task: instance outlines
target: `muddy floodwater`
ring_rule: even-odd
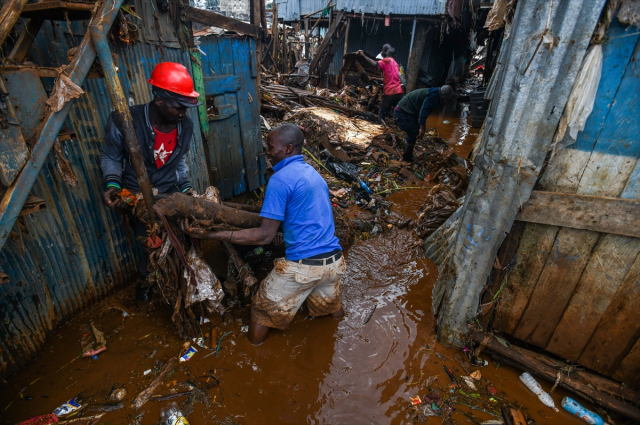
[[[452,356],[460,351],[436,343],[431,305],[431,294],[438,270],[431,260],[415,257],[417,237],[411,230],[393,230],[385,236],[355,243],[346,254],[348,268],[342,283],[346,316],[340,320],[308,317],[304,306],[288,330],[273,332],[262,346],[252,347],[241,328],[248,323],[248,305],[237,309],[225,323],[216,316],[202,326],[205,342],[215,348],[220,337],[230,331],[220,342],[220,351],[200,349],[190,361],[180,364],[156,391],[156,396],[187,390],[183,383],[190,381],[202,386],[219,380],[220,384],[207,391],[213,401],[207,408],[198,403],[188,419],[192,425],[224,423],[257,424],[407,424],[407,410],[411,397],[425,394],[427,377],[437,376],[430,386],[439,389],[443,398],[447,396],[449,380],[443,370],[443,365],[463,374]],[[14,424],[33,416],[49,413],[68,399],[80,394],[96,403],[104,403],[111,389],[123,387],[127,390],[124,409],[105,413],[98,424],[129,424],[137,417],[140,424],[158,424],[161,409],[170,402],[149,401],[136,412],[129,407],[135,396],[155,378],[154,360],[165,361],[181,351],[183,341],[177,338],[170,319],[172,310],[160,300],[139,308],[137,314],[123,318],[119,305],[134,308],[133,288],[127,288],[89,309],[58,329],[47,339],[42,355],[0,387],[1,410],[2,424]],[[491,363],[479,369],[498,391],[497,396],[521,405],[537,424],[579,424],[583,422],[563,411],[557,413],[542,404],[518,379],[520,371]],[[476,132],[459,120],[460,108],[441,117],[429,117],[428,127],[436,126],[453,146],[462,135],[465,141],[457,151],[467,153]],[[413,219],[428,189],[402,191],[391,196],[393,214]],[[106,334],[108,349],[95,359],[78,357],[81,353],[79,341],[87,331],[91,321]],[[470,413],[479,422],[497,417],[459,405],[451,417],[459,424],[474,423],[462,413]],[[557,405],[567,393],[557,389],[552,395]],[[441,424],[442,417],[429,417],[426,423]],[[227,260],[210,247],[224,265]],[[548,392],[552,384],[540,382]],[[376,306],[368,324],[364,322]]]

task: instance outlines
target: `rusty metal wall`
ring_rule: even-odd
[[[337,0],[336,10],[342,10],[359,14],[363,13],[389,15],[441,15],[446,13],[448,0],[400,0],[396,1],[384,0]],[[278,5],[278,17],[287,21],[292,21],[299,20],[301,16],[312,13],[326,6],[327,2],[323,0],[275,0]]]
[[[132,232],[125,226],[119,213],[105,207],[101,199],[104,188],[100,166],[100,152],[103,141],[103,130],[112,107],[104,79],[88,79],[82,86],[86,93],[75,100],[65,126],[76,133],[76,139],[61,142],[64,155],[78,179],[77,185],[71,186],[63,182],[52,151],[33,188],[33,194],[46,201],[46,210],[19,218],[21,224],[14,226],[15,238],[10,238],[0,252],[0,269],[9,276],[12,282],[0,285],[0,377],[14,373],[40,353],[47,335],[73,315],[95,303],[119,286],[130,283],[137,278],[136,258],[141,255],[140,248],[134,245]],[[126,48],[117,48],[122,86],[133,104],[150,101],[150,89],[146,81],[155,64],[162,61],[177,61],[192,69],[187,52],[166,47],[163,53],[158,47],[142,42]],[[74,42],[65,27],[47,20],[27,58],[39,66],[57,66],[67,63],[66,52]],[[202,191],[209,183],[197,112],[190,109],[189,115],[197,126],[187,160],[194,189]],[[79,42],[83,32],[82,25],[73,24],[75,43]],[[52,81],[43,80],[44,88],[50,91]]]

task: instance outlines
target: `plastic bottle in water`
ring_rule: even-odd
[[[588,410],[582,406],[570,397],[566,397],[562,400],[561,405],[565,410],[581,419],[588,424],[595,425],[602,425],[606,424],[600,416],[595,413]]]
[[[166,425],[189,425],[189,423],[180,410],[176,402],[172,402],[162,409],[161,414],[162,423]]]
[[[533,393],[537,395],[540,401],[547,406],[553,409],[557,412],[559,411],[555,406],[555,404],[551,396],[546,392],[542,388],[536,380],[528,373],[524,372],[520,377],[520,379]]]

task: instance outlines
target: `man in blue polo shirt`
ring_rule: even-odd
[[[271,243],[282,223],[287,257],[275,260],[275,268],[263,282],[253,301],[248,338],[253,345],[260,345],[267,336],[270,328],[286,329],[306,298],[310,315],[315,316],[331,315],[335,318],[341,318],[344,314],[340,299],[340,280],[346,269],[346,264],[335,232],[332,209],[327,184],[317,171],[305,163],[301,154],[304,138],[302,131],[294,124],[286,124],[271,131],[267,138],[268,152],[275,174],[270,178],[261,212],[261,227],[237,231],[206,232],[191,228],[183,222],[183,230],[191,236],[202,239],[213,239],[243,245],[261,245]]]

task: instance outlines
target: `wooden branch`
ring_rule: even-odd
[[[181,193],[176,193],[160,199],[155,203],[163,212],[167,217],[178,218],[192,216],[199,220],[214,220],[215,223],[224,223],[228,225],[243,228],[251,228],[260,227],[262,219],[258,214],[250,212],[232,208],[199,198],[195,198]]]
[[[248,23],[206,10],[192,7],[186,7],[186,18],[191,21],[200,23],[204,25],[213,26],[240,33],[252,36],[257,38],[259,34],[259,27]]]
[[[342,20],[344,16],[344,12],[340,10],[337,14],[336,18],[331,24],[327,32],[310,65],[309,72],[314,73],[317,66],[322,56],[322,53],[326,50],[330,43],[331,39],[335,33],[338,26]]]
[[[497,354],[501,361],[516,367],[523,369],[533,374],[552,382],[556,381],[559,369],[551,366],[539,360],[540,355],[536,355],[528,350],[512,345],[506,347],[492,337],[487,342],[485,349]],[[596,404],[604,407],[630,418],[640,422],[640,409],[632,405],[596,389],[585,382],[573,373],[572,376],[562,375],[559,385]],[[474,341],[481,344],[488,335],[483,332],[475,332],[473,336]]]
[[[133,402],[131,407],[135,409],[139,409],[143,405],[150,399],[153,393],[161,384],[163,380],[169,373],[177,364],[177,359],[174,355],[166,362],[161,371],[158,375],[152,382],[144,391],[140,392],[136,398]]]
[[[640,200],[593,196],[540,191],[533,191],[530,198],[523,206],[522,210],[516,215],[516,220],[579,229],[636,237],[640,237]]]

